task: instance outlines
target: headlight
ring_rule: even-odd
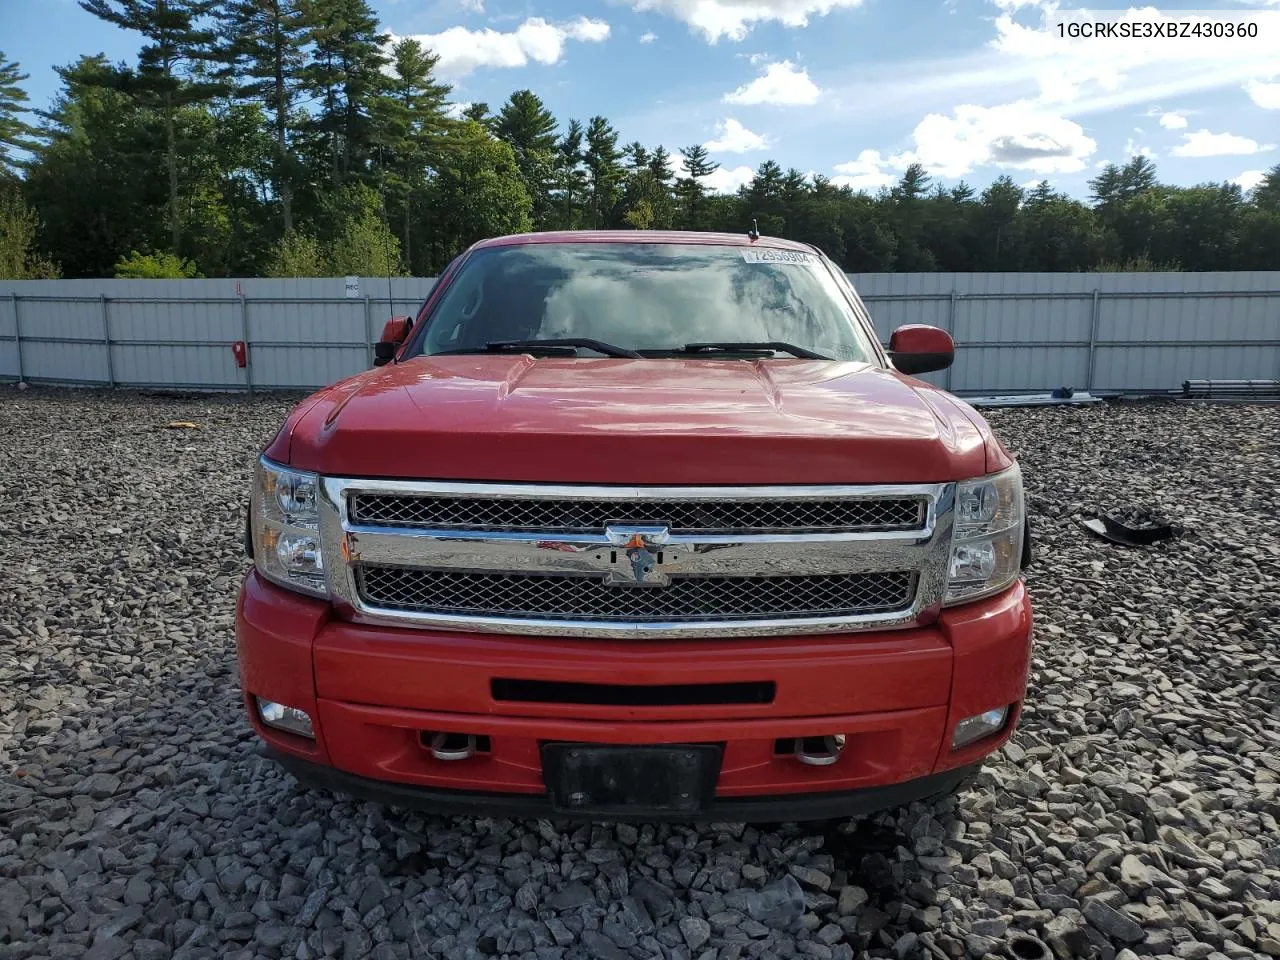
[[[319,484],[317,475],[288,469],[261,457],[257,464],[252,503],[252,523],[255,565],[261,575],[279,585],[318,597],[328,597],[320,540],[317,495]]]
[[[954,523],[948,569],[948,580],[944,603],[951,604],[968,601],[1000,591],[1016,580],[1020,567],[1024,526],[1024,505],[1020,470],[1016,464],[998,474],[957,484],[955,498]]]

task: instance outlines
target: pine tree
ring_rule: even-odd
[[[1089,181],[1093,199],[1097,201],[1099,207],[1107,207],[1130,200],[1142,193],[1159,185],[1154,163],[1146,156],[1137,154],[1121,168],[1109,163],[1099,175]]]
[[[1018,210],[1023,201],[1023,192],[1008,175],[1001,175],[981,195],[978,214],[981,236],[989,238],[990,246],[985,250],[979,250],[976,265],[991,270],[1002,270],[1002,247],[1007,248],[1007,240]]]
[[[416,39],[406,38],[397,42],[392,51],[392,78],[387,92],[378,105],[382,144],[389,155],[382,159],[389,174],[388,182],[403,210],[403,249],[406,262],[411,265],[414,198],[421,193],[428,168],[434,165],[443,146],[442,137],[454,125],[445,114],[446,103],[451,87],[436,80],[433,74],[439,58],[424,48]]]
[[[931,179],[921,163],[911,163],[891,192],[894,199],[901,201],[911,201],[924,197],[927,192]]]
[[[634,141],[624,146],[622,152],[630,171],[635,172],[647,167],[649,159],[648,149],[638,141]]]
[[[671,163],[671,156],[662,145],[658,145],[648,156],[648,171],[652,175],[655,186],[655,198],[652,202],[654,228],[659,229],[668,229],[673,226],[675,214],[673,199],[673,189],[674,173]]]
[[[10,151],[29,149],[31,144],[28,138],[36,131],[21,118],[26,111],[27,95],[21,84],[30,75],[19,72],[19,65],[6,59],[0,51],[0,176],[14,172],[19,164],[10,156]]]
[[[483,101],[470,103],[462,113],[462,119],[476,122],[485,130],[491,131],[494,120],[489,111],[489,104]]]
[[[701,181],[719,169],[719,163],[709,160],[707,150],[702,145],[696,144],[679,150],[687,176],[676,179],[674,190],[680,209],[680,224],[687,229],[701,229],[705,228],[706,204],[706,187]]]
[[[541,99],[529,89],[515,91],[503,106],[493,123],[493,130],[497,137],[511,145],[527,188],[533,200],[533,217],[535,228],[546,227],[551,211],[551,195],[556,163],[556,121]]]
[[[662,145],[658,145],[648,157],[648,166],[657,181],[665,186],[670,186],[674,176],[670,155]]]
[[[638,229],[666,229],[672,225],[671,181],[670,156],[660,145],[653,153],[637,141],[626,145],[624,152],[627,164],[622,204],[623,222]]]
[[[382,49],[390,37],[378,31],[378,19],[365,0],[305,0],[304,12],[310,25],[308,38],[313,47],[311,60],[303,70],[304,85],[319,101],[319,113],[314,122],[315,129],[328,141],[331,185],[335,187],[353,177],[367,174],[375,145],[374,105],[388,84],[382,71],[388,60]]]
[[[782,168],[774,160],[765,160],[759,165],[751,182],[739,190],[739,196],[746,202],[745,219],[756,220],[760,233],[786,237],[786,226],[784,190],[786,179]]]
[[[302,6],[303,0],[227,0],[223,13],[223,51],[229,74],[237,79],[234,93],[238,98],[261,102],[270,116],[275,143],[275,155],[272,172],[272,187],[281,205],[283,229],[286,234],[293,230],[293,196],[297,162],[291,150],[290,137],[305,58],[304,48],[307,41],[307,22]]]
[[[588,172],[590,193],[588,216],[591,227],[597,229],[608,225],[618,198],[625,172],[620,163],[621,155],[617,145],[618,133],[602,115],[590,118],[586,134],[586,146],[584,161]]]
[[[1274,212],[1280,212],[1280,163],[1269,169],[1252,192],[1252,200],[1259,208]]]
[[[225,84],[207,77],[207,67],[216,59],[215,34],[207,25],[207,19],[217,4],[217,0],[79,0],[83,9],[105,21],[126,30],[140,33],[145,41],[140,51],[137,69],[114,79],[139,104],[160,113],[164,124],[169,192],[169,217],[171,252],[178,253],[182,235],[182,219],[179,209],[179,162],[175,115],[181,108],[207,102],[225,91]]]
[[[584,157],[584,130],[579,120],[571,119],[564,135],[556,146],[556,188],[559,212],[557,225],[562,229],[574,229],[580,224],[580,208],[588,186],[587,174],[583,167]]]

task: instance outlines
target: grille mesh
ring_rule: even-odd
[[[358,570],[359,590],[364,601],[374,606],[415,612],[489,616],[640,622],[649,621],[715,621],[767,617],[843,616],[899,610],[911,606],[916,576],[909,572],[767,577],[672,578],[671,584],[659,587],[612,586],[595,577],[530,574],[481,573],[364,566]]]
[[[926,502],[917,497],[860,498],[756,501],[737,499],[658,499],[642,502],[595,499],[492,498],[371,494],[355,494],[350,501],[350,518],[359,525],[569,532],[601,532],[608,523],[666,525],[674,533],[793,531],[888,531],[923,528]]]

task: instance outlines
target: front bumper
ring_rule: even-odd
[[[760,823],[809,821],[860,816],[950,792],[975,771],[977,764],[896,784],[848,791],[828,791],[796,795],[718,798],[692,818],[662,810],[637,808],[624,814],[610,814],[608,820],[638,821],[687,820]],[[556,809],[547,795],[434,789],[361,777],[268,747],[267,753],[303,784],[401,808],[422,810],[437,814],[522,818],[557,818],[574,816]]]
[[[331,619],[329,605],[275,587],[249,573],[238,604],[237,638],[242,684],[251,721],[272,750],[298,778],[394,803],[476,812],[482,809],[551,814],[539,751],[547,741],[629,745],[716,743],[723,747],[714,800],[705,813],[720,819],[799,819],[857,813],[944,791],[1011,735],[1024,694],[1030,653],[1031,613],[1021,582],[995,597],[945,611],[936,623],[926,628],[829,636],[690,641],[594,640],[502,636],[364,626]],[[264,727],[252,706],[257,696],[308,711],[317,735],[313,741]],[[1002,732],[960,750],[950,750],[951,734],[959,720],[1000,706],[1013,706]],[[845,749],[831,766],[807,766],[779,748],[778,740],[844,734]],[[424,732],[481,736],[488,749],[460,762],[435,759],[424,744]],[[769,695],[752,702],[723,702],[723,684],[767,686]],[[528,682],[550,695],[510,696],[511,681]],[[680,697],[633,696],[679,686]]]

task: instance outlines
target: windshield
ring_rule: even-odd
[[[486,248],[473,253],[434,310],[416,353],[434,354],[455,351],[484,351],[488,344],[504,341],[589,338],[629,350],[661,352],[678,351],[690,343],[786,343],[838,360],[875,362],[875,356],[836,280],[817,255],[799,251],[715,245],[587,242],[527,244]]]

